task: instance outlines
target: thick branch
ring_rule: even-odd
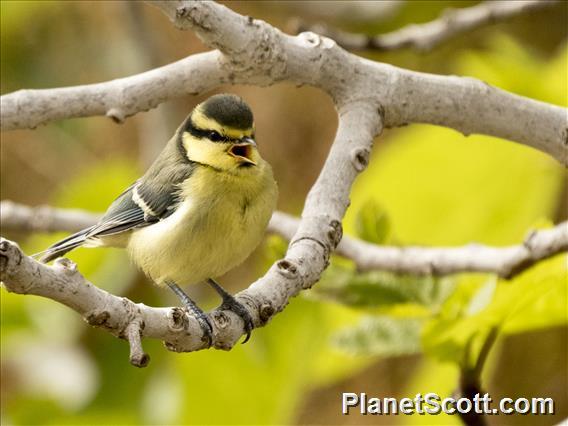
[[[303,289],[311,287],[319,278],[328,264],[330,254],[341,238],[341,221],[348,204],[348,195],[351,185],[357,174],[363,167],[378,125],[378,115],[375,107],[360,103],[347,105],[341,112],[337,136],[325,166],[318,180],[310,192],[304,211],[304,217],[284,259],[273,265],[266,275],[236,296],[248,310],[256,327],[262,326],[275,314],[283,310],[289,300]],[[134,304],[126,299],[114,296],[88,283],[68,260],[57,261],[54,266],[44,265],[23,254],[17,245],[7,240],[2,240],[0,247],[0,277],[7,290],[18,293],[40,295],[61,302],[83,315],[90,324],[103,327],[115,335],[129,340],[131,348],[131,362],[138,366],[145,366],[149,359],[142,351],[138,336],[156,338],[165,341],[168,349],[175,351],[193,351],[207,348],[206,343],[202,339],[201,329],[196,319],[179,309],[164,309],[150,308],[142,304]],[[217,311],[210,314],[214,329],[214,347],[229,350],[244,333],[244,323],[232,311]]]
[[[353,51],[371,50],[384,51],[395,50],[408,47],[424,52],[429,51],[441,44],[458,36],[484,26],[503,21],[557,4],[557,0],[504,0],[502,1],[489,1],[481,3],[472,7],[456,9],[448,9],[438,18],[427,23],[410,25],[392,32],[375,36],[347,32],[332,28],[324,24],[317,24],[312,26],[298,25],[297,32],[304,31],[312,31],[333,39],[345,49]]]
[[[470,244],[460,247],[403,247],[381,246],[344,236],[336,249],[336,253],[353,261],[359,271],[381,270],[416,275],[444,275],[467,272],[481,272],[494,273],[504,278],[510,278],[542,260],[568,250],[568,222],[564,222],[551,229],[532,232],[522,244],[505,247],[494,247],[478,244]],[[100,215],[78,210],[57,209],[45,206],[34,208],[3,200],[0,204],[2,230],[47,232],[66,231],[74,232],[94,224]],[[290,240],[294,237],[300,223],[299,219],[291,215],[277,211],[273,215],[267,230]]]
[[[187,1],[153,2],[166,12],[179,28],[193,28],[206,44],[221,50],[191,56],[175,63],[140,74],[104,83],[66,88],[18,91],[1,97],[1,125],[4,130],[33,127],[57,119],[95,115],[106,115],[120,121],[139,111],[150,109],[167,100],[188,94],[198,94],[227,83],[269,85],[284,80],[318,87],[330,94],[338,106],[361,100],[376,105],[384,114],[384,126],[393,127],[418,122],[435,124],[453,128],[465,134],[480,133],[511,140],[533,147],[551,155],[568,166],[568,136],[566,109],[505,92],[475,79],[419,73],[364,59],[342,50],[331,40],[309,32],[293,37],[284,34],[264,22],[243,17],[216,3]]]
[[[180,308],[154,308],[141,304],[136,304],[125,298],[115,296],[97,287],[86,280],[78,271],[75,264],[66,259],[58,259],[52,267],[39,262],[22,253],[17,244],[2,238],[0,242],[0,280],[8,291],[21,294],[31,294],[46,297],[59,302],[78,312],[91,325],[103,328],[115,335],[129,341],[131,349],[131,364],[141,367],[147,365],[149,358],[142,350],[140,338],[145,337],[155,338],[164,341],[169,349],[179,351],[203,348],[201,327],[193,317],[185,315]],[[238,334],[238,321],[226,320],[235,314],[231,312],[215,312],[212,316],[216,335],[226,331],[227,327],[234,328],[233,333]],[[217,346],[223,348],[220,338]]]
[[[119,121],[130,115],[181,94],[201,92],[228,82],[267,85],[283,80],[320,87],[332,96],[339,114],[339,124],[336,137],[321,173],[308,195],[299,225],[291,240],[285,259],[276,262],[265,275],[236,296],[249,312],[256,327],[262,326],[302,290],[310,287],[319,279],[342,235],[341,222],[349,202],[349,194],[354,178],[367,166],[373,138],[382,131],[383,121],[392,126],[418,121],[447,125],[463,132],[479,132],[507,138],[536,147],[564,161],[566,135],[565,109],[513,95],[472,80],[416,73],[362,59],[338,48],[333,41],[310,33],[290,38],[266,23],[241,16],[220,5],[209,2],[157,2],[181,28],[191,27],[210,46],[221,50],[193,56],[164,67],[134,76],[109,82],[71,88],[16,92],[2,97],[2,125],[4,129],[30,127],[59,118],[106,114]],[[31,293],[53,298],[81,313],[92,324],[106,328],[116,335],[128,339],[131,347],[131,362],[142,367],[148,360],[141,348],[140,336],[164,340],[171,351],[192,351],[206,348],[197,320],[179,309],[155,309],[108,294],[87,282],[68,261],[59,261],[52,267],[41,264],[24,255],[15,244],[4,240],[0,245],[0,277],[9,291]],[[214,329],[213,338],[215,348],[230,349],[244,333],[243,321],[230,311],[214,311],[211,315]]]

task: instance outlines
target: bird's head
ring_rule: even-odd
[[[258,152],[256,143],[254,139],[254,128],[253,115],[248,105],[239,96],[228,94],[213,95],[204,102],[195,107],[180,129],[180,134],[182,145],[189,160],[198,163],[212,167],[218,170],[239,173],[257,167],[262,160]]]

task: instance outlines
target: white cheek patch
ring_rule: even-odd
[[[234,167],[234,162],[231,156],[227,152],[229,145],[225,143],[216,142],[212,142],[204,138],[196,138],[188,133],[183,133],[183,143],[189,160],[197,162],[223,170],[227,170]]]

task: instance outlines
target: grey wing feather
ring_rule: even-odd
[[[146,221],[144,213],[140,207],[132,200],[132,191],[136,184],[134,184],[121,194],[111,205],[101,220],[95,225],[80,231],[54,244],[44,251],[35,255],[42,255],[40,261],[47,262],[62,256],[71,250],[82,245],[89,239],[97,238],[101,236],[112,235],[131,229],[151,224],[158,219]]]
[[[178,202],[177,188],[173,185],[169,185],[166,187],[158,188],[154,188],[144,183],[141,183],[135,187],[135,201],[138,201],[140,206],[148,216],[156,216],[162,219],[170,215],[174,211],[177,206]]]
[[[63,255],[69,251],[84,244],[87,240],[109,235],[113,235],[149,225],[167,217],[174,212],[179,203],[178,194],[178,185],[190,176],[194,168],[194,164],[190,162],[184,155],[180,145],[181,141],[178,134],[168,144],[162,153],[142,178],[137,181],[116,198],[100,221],[95,225],[78,232],[56,243],[43,252],[37,254],[42,256],[41,260],[47,262]]]

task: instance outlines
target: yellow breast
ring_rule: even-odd
[[[245,260],[260,242],[276,204],[277,196],[277,188],[269,165],[263,161],[258,166],[237,175],[220,172],[208,167],[198,167],[180,189],[183,201],[178,209],[169,217],[157,223],[133,232],[127,247],[134,262],[157,284],[164,285],[166,280],[171,280],[182,286],[195,283],[221,275]]]

